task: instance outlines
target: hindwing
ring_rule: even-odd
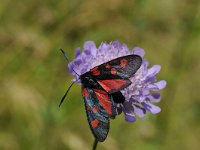
[[[116,110],[113,104],[112,98],[109,94],[104,91],[96,89],[82,88],[82,93],[85,105],[85,107],[87,115],[88,122],[90,126],[90,128],[96,140],[100,141],[101,142],[105,140],[109,131],[109,117],[113,118],[116,114]]]

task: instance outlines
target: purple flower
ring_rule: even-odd
[[[156,103],[160,101],[161,97],[157,90],[163,89],[166,85],[166,81],[162,80],[158,82],[155,76],[161,69],[160,65],[155,65],[148,69],[148,61],[144,59],[144,54],[145,54],[144,50],[138,47],[134,48],[131,52],[125,44],[121,44],[117,41],[112,42],[108,44],[103,42],[102,42],[98,48],[96,47],[95,43],[91,41],[87,41],[84,45],[83,51],[79,48],[76,49],[75,54],[75,60],[69,63],[68,67],[71,74],[75,75],[76,79],[73,80],[80,83],[79,76],[73,72],[72,68],[80,75],[84,74],[94,67],[111,60],[119,57],[134,54],[141,56],[143,60],[141,67],[138,70],[133,77],[130,78],[132,84],[126,88],[121,91],[125,98],[125,102],[116,104],[117,110],[119,115],[122,111],[125,115],[125,119],[130,122],[136,121],[135,115],[141,118],[148,112],[155,114],[159,113],[161,111],[160,107],[156,106],[151,103]]]

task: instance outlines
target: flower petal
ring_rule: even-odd
[[[80,74],[83,74],[87,72],[88,70],[87,64],[86,66],[82,67],[80,71]]]
[[[144,58],[142,64],[147,68],[149,64],[149,62],[145,59]]]
[[[142,95],[137,95],[139,96],[134,96],[134,99],[141,103],[142,102],[146,99],[146,96]]]
[[[130,52],[126,44],[122,44],[121,48],[126,54],[130,54]]]
[[[101,53],[105,53],[103,52],[107,51],[111,49],[111,45],[108,44],[103,42],[103,44],[102,42],[98,49]]]
[[[82,60],[77,58],[77,59],[74,60],[74,65],[79,66],[82,62]]]
[[[94,42],[92,41],[86,41],[84,44],[84,49],[89,49],[96,48],[96,46]]]
[[[89,49],[85,49],[84,52],[86,55],[91,55],[91,50]]]
[[[154,105],[148,102],[143,102],[142,105],[146,110],[151,112],[152,114],[156,114],[160,112],[161,111],[160,107]]]
[[[135,122],[136,120],[135,115],[131,113],[125,113],[125,120],[129,122]]]
[[[81,54],[81,49],[79,48],[77,48],[74,54],[76,58]]]
[[[110,43],[116,48],[118,48],[120,45],[119,41],[114,41]]]
[[[159,102],[161,98],[161,97],[160,93],[156,92],[154,93],[153,93],[147,96],[149,97],[147,97],[150,101],[151,102]]]
[[[91,52],[89,53],[94,57],[96,57],[97,49],[95,43],[92,41],[88,41],[84,43],[84,52],[86,50],[90,51],[87,53]]]
[[[148,90],[152,90],[155,91],[159,90],[158,86],[154,84],[149,84],[147,87]]]
[[[154,76],[160,71],[161,67],[160,65],[155,65],[153,66],[149,69],[148,70],[147,76],[152,76],[150,77]]]
[[[139,47],[135,47],[132,51],[133,54],[138,55],[142,57],[144,57],[145,53],[143,49]]]
[[[73,68],[72,70],[73,66],[73,63],[72,62],[68,64],[68,70],[71,74],[74,73]]]
[[[142,92],[141,90],[141,94],[145,96],[149,94],[151,92],[149,90],[145,89],[144,88]]]
[[[144,116],[146,113],[145,109],[140,107],[141,106],[133,105],[134,109],[134,113],[136,113],[140,118],[144,117]]]
[[[162,80],[156,83],[153,84],[156,85],[158,88],[160,90],[164,88],[165,88],[165,87],[167,83],[165,80]]]
[[[148,83],[152,82],[156,82],[157,80],[155,76],[150,76],[152,77],[147,77],[145,82]]]

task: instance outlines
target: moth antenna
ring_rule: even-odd
[[[70,62],[65,52],[61,49],[60,49],[64,56],[68,62],[69,64]],[[73,68],[72,66],[72,69],[76,75],[80,76]]]
[[[71,84],[62,98],[60,102],[59,107],[60,107],[68,93],[71,88],[75,82],[72,82]]]

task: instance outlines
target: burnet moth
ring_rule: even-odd
[[[129,86],[132,82],[128,79],[133,76],[140,67],[142,63],[142,58],[137,55],[129,55],[125,56],[122,56],[104,63],[91,69],[87,72],[78,76],[81,82],[82,88],[82,95],[84,100],[87,117],[88,122],[91,130],[96,140],[102,143],[106,138],[109,131],[109,118],[114,118],[117,114],[116,103],[123,103],[125,100],[125,98],[120,91],[121,90]],[[60,105],[62,104],[67,94],[72,86],[76,82],[72,82],[72,83],[61,100]],[[70,62],[63,50],[61,50],[68,62]],[[77,75],[77,73],[73,70]]]

